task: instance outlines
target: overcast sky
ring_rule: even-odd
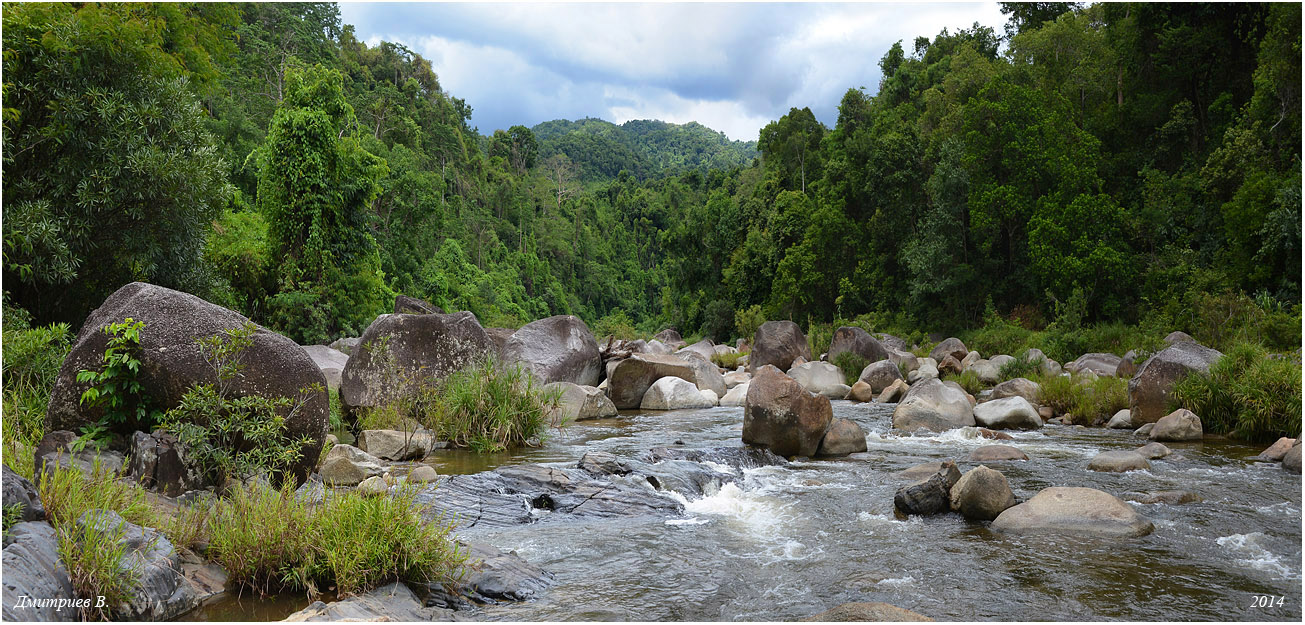
[[[619,123],[634,119],[657,119],[677,123],[696,121],[739,140],[756,140],[761,127],[796,107],[809,106],[824,124],[833,127],[842,94],[850,87],[865,87],[873,94],[880,79],[878,60],[899,39],[909,53],[916,35],[932,37],[945,27],[953,31],[979,23],[1001,32],[1005,20],[996,3],[729,4],[602,3],[598,4],[502,4],[358,3],[340,2],[343,23],[355,25],[358,38],[374,45],[382,40],[400,42],[430,59],[444,89],[473,107],[472,124],[485,134],[517,124],[531,126],[547,120],[596,117]]]

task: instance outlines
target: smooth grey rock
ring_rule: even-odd
[[[640,410],[667,410],[701,408],[713,407],[714,403],[706,400],[693,383],[677,377],[669,376],[659,379],[648,388],[640,404]]]
[[[1064,370],[1073,373],[1089,371],[1100,377],[1110,377],[1114,376],[1122,359],[1117,355],[1106,353],[1089,353],[1083,355],[1071,362],[1064,365]]]
[[[526,561],[513,552],[507,552],[485,543],[471,542],[467,544],[469,556],[480,563],[463,582],[463,590],[471,599],[482,602],[493,601],[529,601],[555,583],[554,575]]]
[[[1015,534],[1043,532],[1059,534],[1080,534],[1114,538],[1137,537],[1151,533],[1155,527],[1150,521],[1140,515],[1127,503],[1107,493],[1092,488],[1052,487],[1043,490],[1029,500],[1005,510],[990,525],[996,531]]]
[[[897,365],[891,360],[881,360],[865,366],[860,373],[858,380],[869,385],[871,396],[875,395],[892,386],[895,381],[904,380]]]
[[[1133,429],[1133,425],[1131,417],[1131,412],[1127,409],[1121,409],[1111,418],[1107,424],[1107,428],[1112,429]]]
[[[389,486],[384,477],[380,476],[374,476],[366,479],[359,483],[356,490],[363,495],[372,496],[378,496],[388,494]]]
[[[550,411],[550,416],[559,421],[574,421],[615,417],[618,413],[617,408],[602,390],[592,386],[583,386],[568,382],[555,382],[543,386],[543,392],[560,392],[559,401]]]
[[[421,460],[431,452],[435,445],[434,437],[429,431],[423,430],[406,431],[394,430],[364,430],[358,434],[357,443],[358,448],[376,458],[389,461]]]
[[[749,356],[748,371],[755,374],[758,370],[767,365],[771,365],[784,372],[793,366],[795,359],[800,358],[809,361],[813,359],[805,335],[793,321],[781,320],[764,322],[757,330],[754,337],[753,349]]]
[[[649,354],[635,354],[615,365],[608,374],[608,395],[618,410],[639,408],[645,393],[654,382],[666,376],[674,376],[694,383],[697,377],[694,367],[684,359],[671,355]]]
[[[1135,449],[1137,453],[1148,459],[1159,459],[1171,455],[1172,451],[1167,447],[1161,443],[1157,442],[1152,442]]]
[[[865,432],[856,422],[843,418],[835,418],[820,445],[817,456],[844,456],[868,450],[865,438]]]
[[[126,521],[114,511],[88,510],[77,521],[78,541],[85,541],[88,532],[97,532],[106,536],[116,536],[123,547],[123,553],[118,569],[121,574],[135,576],[138,582],[131,596],[124,602],[112,608],[114,618],[121,620],[170,620],[185,613],[198,606],[200,599],[182,574],[180,557],[171,542],[157,530],[143,527]]]
[[[1298,443],[1291,448],[1283,457],[1282,466],[1284,470],[1301,475],[1302,470],[1301,455],[1301,445]]]
[[[1134,431],[1134,435],[1142,437],[1148,437],[1154,428],[1155,423],[1148,423],[1139,427]]]
[[[895,403],[899,402],[905,397],[909,390],[909,385],[904,381],[898,380],[891,385],[878,395],[877,401],[881,403]]]
[[[519,329],[508,338],[502,349],[503,360],[507,363],[519,363],[542,384],[562,381],[587,386],[595,386],[599,383],[602,372],[602,364],[597,343],[592,334],[582,320],[572,315],[557,315],[529,323]]]
[[[1116,450],[1102,452],[1093,458],[1088,465],[1088,470],[1103,472],[1123,472],[1147,469],[1151,466],[1146,457],[1135,451],[1120,451]]]
[[[734,387],[729,390],[719,401],[719,406],[744,406],[746,402],[746,398],[751,382],[749,381]]]
[[[941,342],[931,350],[930,357],[936,362],[941,362],[946,356],[950,355],[955,358],[958,362],[966,357],[970,350],[965,346],[963,342],[954,337],[949,337]]]
[[[788,371],[788,375],[799,383],[807,391],[834,399],[842,399],[846,397],[850,388],[844,384],[845,377],[841,369],[831,363],[820,361],[811,361],[794,367]]]
[[[3,506],[7,509],[11,506],[16,506],[20,508],[19,521],[41,521],[46,519],[46,512],[35,486],[30,481],[14,472],[6,463],[3,467]]]
[[[1200,418],[1189,410],[1179,409],[1156,421],[1148,436],[1152,440],[1170,442],[1201,441],[1203,437],[1203,430]]]
[[[1160,351],[1144,362],[1128,383],[1130,410],[1134,424],[1154,423],[1168,414],[1169,395],[1180,380],[1192,374],[1208,374],[1210,365],[1223,356],[1220,352],[1192,342],[1178,342]]]
[[[431,607],[427,608],[407,586],[399,582],[393,582],[374,590],[331,603],[315,601],[305,608],[288,616],[283,622],[362,621],[417,622],[441,621],[446,622],[454,620],[452,610]]]
[[[1026,378],[1021,377],[1008,380],[993,386],[991,398],[1000,399],[1011,397],[1021,397],[1031,404],[1037,405],[1039,399],[1040,385]]]
[[[1281,438],[1254,458],[1257,460],[1271,462],[1280,462],[1295,444],[1297,439],[1285,437]]]
[[[323,374],[326,380],[327,389],[338,390],[340,386],[343,372],[349,358],[348,354],[324,345],[310,345],[302,347]]]
[[[893,414],[893,427],[898,430],[913,431],[922,428],[935,432],[939,432],[954,428],[975,425],[973,409],[964,391],[945,384],[934,377],[914,384],[898,404]]]
[[[19,522],[8,530],[3,549],[3,598],[2,617],[4,622],[70,622],[80,620],[77,609],[65,607],[20,607],[20,597],[27,597],[69,602],[75,600],[69,574],[59,556],[57,534],[51,525],[43,522]]]
[[[1037,429],[1042,427],[1043,423],[1035,407],[1022,396],[1011,396],[982,403],[975,406],[973,414],[976,422],[980,425],[994,429]]]
[[[349,445],[342,444],[333,446],[328,452],[320,467],[319,472],[324,482],[330,485],[341,486],[354,486],[370,477],[383,475],[384,471],[379,459],[356,447]]]
[[[1002,512],[1017,504],[1004,474],[982,465],[965,473],[950,489],[950,508],[954,511],[960,512],[965,518],[975,520],[993,520]]]

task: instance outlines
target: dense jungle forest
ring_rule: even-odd
[[[832,129],[797,107],[760,130],[756,142],[737,142],[700,125],[590,119],[497,129],[470,128],[472,104],[443,89],[431,62],[401,44],[361,42],[333,4],[177,4],[10,4],[4,10],[4,282],[7,317],[78,325],[105,296],[134,279],[177,288],[230,307],[307,345],[357,334],[401,293],[474,314],[487,326],[511,326],[554,314],[576,314],[602,334],[650,333],[668,325],[726,342],[766,319],[792,319],[809,330],[840,320],[905,334],[999,326],[1015,334],[1106,326],[1184,329],[1217,346],[1223,333],[1248,332],[1283,352],[1300,344],[1300,4],[1008,3],[1005,33],[980,26],[897,43],[876,60],[884,78],[877,86],[847,89]]]

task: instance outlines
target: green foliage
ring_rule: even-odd
[[[212,233],[209,237],[205,251],[205,258],[214,268],[218,276],[227,281],[236,295],[236,307],[246,311],[259,310],[263,295],[274,287],[273,275],[274,263],[268,232],[268,222],[260,213],[250,210],[235,212],[228,210],[212,223]]]
[[[1040,374],[1042,368],[1045,363],[1045,358],[1037,357],[1031,359],[1027,358],[1025,353],[1020,353],[1014,360],[1004,363],[999,369],[998,375],[1002,381],[1018,378],[1022,378],[1031,379]]]
[[[238,490],[216,504],[210,524],[209,556],[227,570],[230,581],[266,594],[283,588],[308,590],[311,594],[334,586],[342,596],[361,593],[391,579],[456,584],[465,572],[466,555],[450,538],[451,525],[440,520],[429,522],[423,520],[412,489],[402,489],[396,494],[375,498],[353,491],[336,495],[320,506],[312,508],[296,497],[291,484],[278,491],[262,486]]]
[[[128,317],[123,321],[106,325],[103,331],[108,337],[100,371],[81,370],[77,374],[76,381],[91,384],[80,397],[80,404],[89,409],[102,411],[98,430],[112,429],[148,429],[156,423],[163,414],[152,406],[153,402],[138,379],[142,363],[139,358],[140,352],[140,334],[145,324]]]
[[[736,311],[735,316],[735,327],[742,338],[752,341],[756,331],[766,320],[759,305],[754,305],[747,308]]]
[[[192,463],[211,483],[220,484],[229,478],[243,481],[256,476],[277,477],[302,458],[302,449],[312,444],[307,435],[292,439],[286,431],[285,421],[293,417],[311,398],[312,394],[323,392],[319,386],[302,389],[295,401],[285,397],[268,398],[255,395],[232,397],[234,382],[243,375],[245,349],[252,345],[256,328],[250,321],[240,328],[196,340],[205,361],[214,371],[219,384],[194,384],[183,396],[179,403],[164,416],[160,426],[175,433]]]
[[[44,419],[52,388],[62,363],[70,349],[71,332],[66,324],[60,324],[31,328],[25,311],[5,305],[3,319],[3,375],[3,421],[0,425],[3,436],[3,452],[8,464],[17,472],[28,479],[32,478],[34,448],[44,435]]]
[[[960,385],[965,391],[971,395],[976,396],[985,388],[985,386],[974,371],[968,370],[959,374],[949,373],[943,377],[943,381],[953,381]]]
[[[5,504],[3,507],[3,535],[7,538],[11,527],[21,521],[23,513],[23,506],[20,504]]]
[[[544,392],[534,386],[534,380],[518,365],[508,366],[489,359],[457,372],[433,385],[422,387],[416,400],[415,417],[441,440],[482,453],[499,451],[529,443],[534,439],[543,439],[548,427],[561,427],[550,418],[551,408],[560,399],[559,391]]]
[[[721,353],[713,354],[711,361],[718,366],[730,370],[734,370],[739,366],[739,362],[743,357],[749,354],[746,352],[737,352],[733,353]]]
[[[848,386],[855,384],[864,368],[870,364],[869,360],[859,354],[849,351],[843,351],[837,355],[830,361],[842,371]]]
[[[157,523],[158,530],[178,549],[196,550],[199,546],[208,544],[211,531],[209,524],[211,519],[213,504],[206,500],[199,500],[180,504],[174,513],[170,515],[160,514]]]
[[[1195,374],[1187,376],[1176,385],[1170,396],[1171,408],[1187,408],[1198,415],[1206,433],[1225,434],[1254,442],[1270,442],[1281,436],[1296,437],[1301,431],[1301,366],[1285,359],[1271,357],[1262,347],[1247,342],[1235,346],[1210,367],[1209,375]]]
[[[1040,385],[1038,404],[1051,407],[1056,414],[1065,416],[1074,424],[1091,425],[1105,422],[1117,412],[1129,406],[1127,380],[1111,376],[1102,376],[1089,383],[1083,382],[1080,377],[1062,376],[1038,376],[1032,379]]]
[[[722,343],[728,340],[735,332],[735,311],[728,301],[718,299],[710,302],[705,309],[702,331],[716,343]]]
[[[74,593],[78,598],[87,600],[88,608],[78,608],[83,619],[109,620],[113,608],[131,599],[140,583],[138,568],[130,567],[125,571],[120,569],[127,545],[122,524],[110,531],[104,531],[91,526],[80,528],[73,522],[57,527],[57,549],[60,559],[68,571]],[[105,607],[99,607],[101,597]]]
[[[596,338],[601,339],[610,336],[620,340],[635,340],[641,335],[634,326],[633,322],[623,309],[617,308],[599,320],[593,327],[593,333]]]

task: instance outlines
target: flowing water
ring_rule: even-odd
[[[884,601],[942,620],[1301,620],[1301,481],[1277,465],[1249,461],[1261,448],[1220,441],[1172,445],[1174,457],[1153,461],[1151,470],[1112,474],[1086,471],[1088,460],[1103,450],[1135,448],[1145,442],[1126,431],[1050,426],[1038,432],[1012,433],[1030,461],[989,463],[1006,475],[1017,498],[1023,501],[1048,486],[1087,486],[1119,495],[1181,489],[1197,493],[1204,501],[1185,505],[1132,504],[1155,524],[1154,534],[1138,539],[1085,539],[1068,536],[1006,537],[954,514],[898,520],[891,501],[901,481],[892,474],[920,463],[953,458],[963,471],[975,465],[963,460],[973,448],[989,443],[971,427],[931,436],[899,436],[891,433],[891,405],[836,403],[834,415],[853,419],[867,431],[868,452],[837,460],[821,460],[747,470],[713,496],[687,502],[684,517],[542,522],[515,528],[467,531],[467,535],[513,551],[556,575],[557,583],[533,602],[489,605],[473,618],[507,620],[792,620],[852,601]],[[740,445],[742,408],[721,408],[624,415],[616,419],[581,422],[558,434],[542,448],[487,459],[463,452],[440,452],[427,460],[443,473],[476,472],[502,464],[537,462],[571,466],[587,451],[599,450],[630,458],[681,441],[688,449]],[[1274,608],[1251,608],[1256,595],[1274,597]]]
[[[848,602],[881,600],[941,620],[1250,620],[1299,621],[1301,617],[1301,480],[1278,465],[1250,461],[1262,448],[1213,439],[1201,443],[1169,444],[1176,454],[1153,462],[1150,470],[1116,474],[1086,471],[1087,462],[1100,451],[1136,448],[1145,442],[1128,431],[1049,426],[1039,431],[1013,433],[1014,441],[989,441],[969,427],[929,436],[901,436],[891,432],[891,406],[835,401],[834,414],[857,421],[867,433],[868,452],[841,459],[810,461],[746,470],[714,495],[687,502],[684,516],[603,519],[549,518],[518,528],[465,530],[463,535],[512,551],[555,574],[557,583],[531,602],[488,605],[467,616],[476,620],[793,620]],[[1203,501],[1184,505],[1132,504],[1156,525],[1152,535],[1133,539],[1087,539],[1071,536],[1004,536],[954,514],[898,519],[893,510],[893,492],[904,482],[893,474],[917,464],[952,458],[964,472],[976,465],[964,459],[975,447],[996,442],[1014,445],[1029,455],[1030,461],[987,463],[1005,474],[1020,501],[1049,486],[1091,486],[1119,496],[1169,490],[1196,492]],[[576,423],[538,448],[494,456],[441,450],[426,460],[442,473],[473,473],[511,464],[540,463],[572,466],[589,450],[607,451],[624,458],[637,458],[655,446],[706,448],[740,445],[742,408],[622,414],[619,418]],[[210,618],[254,618],[251,612],[226,602],[212,607]],[[280,607],[276,619],[308,602],[301,597]],[[1251,607],[1257,596],[1272,597],[1272,607]]]

